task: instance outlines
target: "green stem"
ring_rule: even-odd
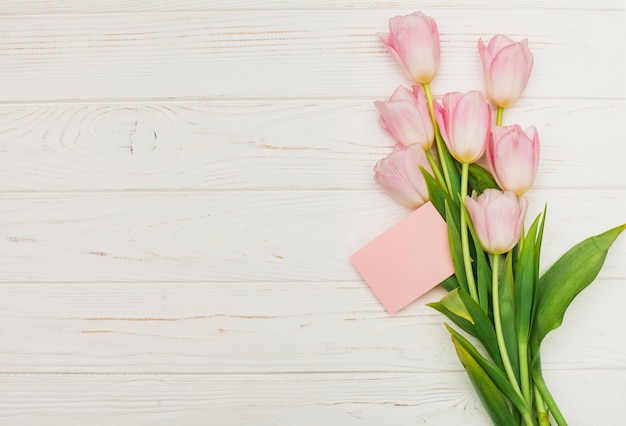
[[[502,123],[504,108],[499,106],[497,108],[496,125],[501,127]]]
[[[523,397],[514,373],[510,360],[504,339],[500,314],[499,300],[498,277],[499,261],[500,255],[494,253],[492,264],[492,296],[493,306],[494,322],[497,341],[504,367],[508,380],[519,395]]]
[[[558,426],[567,426],[567,422],[549,391],[542,376],[533,374],[534,381],[535,385],[548,408],[550,412],[554,418]]]
[[[528,342],[524,340],[520,340],[518,343],[519,354],[520,370],[520,378],[522,394],[527,404],[531,406],[532,402],[531,387],[529,369],[529,364],[528,357],[529,353],[528,348]]]
[[[539,426],[550,426],[549,415],[542,397],[541,394],[536,386],[534,386],[535,406],[537,413],[539,424]]]
[[[518,257],[521,256],[522,250],[524,245],[525,235],[525,228],[524,224],[522,224],[521,235],[520,240],[519,238],[517,250]]]
[[[438,157],[441,163],[441,167],[445,180],[446,187],[450,196],[454,198],[456,195],[452,192],[451,180],[447,169],[445,165],[443,164],[444,160],[442,146],[443,142],[439,132],[434,110],[434,103],[429,83],[425,83],[421,86],[423,86],[429,109],[431,119],[435,136],[435,143],[437,151]]]
[[[434,159],[430,150],[425,150],[426,155],[428,160],[435,175],[436,180],[437,180],[444,190],[447,188],[444,178],[441,173],[437,164]]]
[[[461,207],[460,216],[460,225],[462,248],[464,265],[470,296],[475,302],[479,304],[479,300],[474,277],[470,256],[468,232],[468,226],[466,222],[466,216],[464,210],[465,197],[467,196],[468,178],[469,163],[463,162],[461,166],[462,167],[461,184],[461,198],[460,203]]]

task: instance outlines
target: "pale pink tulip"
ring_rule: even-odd
[[[483,249],[489,253],[500,254],[508,252],[516,245],[520,238],[527,208],[527,202],[525,198],[519,198],[511,191],[504,192],[494,189],[487,189],[478,197],[474,191],[472,197],[466,196],[465,203],[469,216]]]
[[[499,107],[505,108],[510,106],[520,97],[526,86],[530,75],[533,63],[533,56],[528,47],[527,39],[517,43],[503,35],[495,35],[486,46],[481,38],[478,43],[478,47],[482,62],[487,95],[493,104]]]
[[[374,168],[375,173],[374,177],[375,181],[379,184],[398,202],[410,208],[416,209],[429,200],[429,195],[427,186],[422,173],[419,167],[422,167],[432,174],[432,169],[428,161],[424,151],[419,145],[414,145],[406,149],[400,149],[393,152],[385,158],[378,161]]]
[[[465,94],[457,92],[447,94],[443,96],[442,105],[436,104],[435,114],[442,136],[451,154],[460,162],[473,163],[483,155],[490,135],[492,112],[482,93],[478,91],[471,91]]]
[[[422,149],[427,150],[432,146],[434,139],[434,131],[425,95],[422,87],[415,85],[411,91],[402,86],[398,87],[388,101],[376,101],[375,105],[380,114],[380,126],[392,136],[397,142],[406,147],[416,144],[420,145]]]
[[[438,70],[440,62],[440,48],[439,35],[436,23],[431,17],[426,16],[419,11],[405,16],[397,16],[390,19],[389,24],[389,33],[379,33],[378,35],[396,61],[403,67],[410,78],[417,83],[423,84],[432,81]]]
[[[518,125],[504,127],[496,126],[492,129],[492,137],[487,146],[486,155],[491,172],[499,186],[504,190],[511,191],[518,195],[522,195],[530,189],[534,182],[537,171],[539,159],[539,140],[535,127],[530,127],[525,131]]]

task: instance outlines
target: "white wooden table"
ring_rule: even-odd
[[[585,1],[411,1],[181,0],[1,0],[0,17],[0,425],[485,425],[489,423],[453,351],[441,315],[423,305],[444,295],[438,288],[393,317],[387,314],[348,262],[348,255],[408,213],[372,182],[372,164],[390,151],[391,140],[381,131],[372,101],[388,97],[398,84],[409,84],[376,37],[391,16],[409,13],[418,7],[438,21],[442,43],[442,66],[433,88],[435,95],[483,87],[476,41],[502,32],[516,39],[528,37],[535,56],[534,72],[523,99],[506,113],[505,122],[537,126],[542,142],[542,159],[535,189],[529,195],[532,217],[549,202],[544,267],[577,241],[626,221],[626,76],[626,7],[623,0]],[[598,280],[574,302],[561,328],[544,343],[546,378],[571,425],[623,425],[626,388],[626,236],[617,241]]]

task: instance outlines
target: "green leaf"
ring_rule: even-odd
[[[421,170],[426,182],[429,193],[430,201],[444,219],[446,218],[446,203],[450,206],[452,206],[452,215],[458,228],[460,221],[458,210],[458,204],[449,195],[446,188],[442,188],[438,181],[426,170],[422,167],[419,168]]]
[[[445,315],[461,328],[472,335],[476,335],[473,328],[474,320],[464,303],[459,293],[465,291],[464,289],[458,288],[447,293],[440,301],[426,304],[426,306],[432,307]],[[460,319],[460,323],[456,322]]]
[[[462,348],[480,367],[489,377],[497,387],[513,404],[520,413],[525,413],[527,417],[532,417],[530,409],[524,400],[517,392],[508,380],[502,370],[480,354],[476,348],[466,339],[446,324],[446,327],[450,333],[457,352]]]
[[[475,327],[475,322],[460,296],[459,292],[465,291],[459,288],[451,291],[447,294],[438,302],[433,302],[426,305],[429,306],[443,314],[447,317],[462,329],[471,335],[477,337],[477,333]]]
[[[467,276],[465,270],[461,237],[459,230],[452,216],[448,203],[446,201],[445,206],[445,217],[448,228],[448,236],[451,255],[452,260],[456,277],[460,287],[466,290],[468,290]]]
[[[489,306],[489,299],[492,271],[487,261],[487,257],[480,243],[467,212],[464,204],[462,214],[466,215],[466,220],[474,245],[474,249],[473,256],[475,260],[476,268],[476,273],[475,273],[477,285],[479,302],[482,309],[486,312],[488,312]]]
[[[495,180],[489,171],[482,167],[476,164],[469,164],[468,184],[470,189],[476,191],[479,195],[486,189],[491,188],[500,189]]]
[[[540,256],[543,237],[545,223],[547,210],[547,205],[545,205],[543,213],[541,222],[539,228],[535,245],[535,251],[536,261],[535,259],[537,269],[536,271],[536,280],[538,283],[540,268]],[[536,297],[536,291],[535,294]]]
[[[500,315],[503,335],[505,344],[513,371],[518,382],[520,378],[519,357],[519,352],[515,320],[516,316],[515,295],[515,291],[516,283],[513,278],[512,261],[512,253],[509,252],[506,258],[501,278],[498,284]]]
[[[493,361],[501,368],[503,366],[498,346],[494,327],[489,317],[471,297],[467,291],[461,288],[457,288],[446,295],[438,302],[431,303],[427,305],[435,309],[445,315],[459,327],[469,334],[477,338],[482,344]]]
[[[537,230],[541,216],[539,214],[529,229],[525,239],[516,264],[515,273],[515,303],[517,308],[516,319],[518,337],[521,342],[528,342],[530,334],[533,310],[535,302],[535,292],[537,279],[538,261],[537,250],[541,247],[536,247],[537,235]]]
[[[461,192],[460,189],[460,185],[459,164],[451,155],[442,137],[438,138],[441,142],[441,150],[443,158],[439,159],[442,166],[446,168],[451,182],[452,196],[454,197]],[[439,132],[438,128],[436,131]]]
[[[477,239],[474,239],[476,254],[475,253],[477,268],[477,281],[478,295],[481,308],[487,313],[489,309],[490,279],[491,269],[487,261],[486,256]]]
[[[459,340],[464,338],[449,327],[448,328],[452,335],[452,339],[459,358],[464,367],[486,410],[495,425],[509,426],[517,424],[515,417],[511,414],[507,400],[487,373],[467,349],[465,345]],[[478,354],[475,348],[473,353]]]
[[[586,239],[571,248],[548,269],[539,280],[537,291],[537,303],[532,334],[532,348],[533,355],[537,353],[540,343],[547,334],[561,325],[566,309],[574,298],[594,280],[604,263],[610,247],[622,231],[626,228],[626,223],[598,235]]]
[[[439,284],[447,291],[451,291],[459,287],[459,285],[458,280],[457,280],[455,275],[451,275],[451,276],[447,278]]]
[[[538,303],[537,299],[538,299],[540,293],[538,289],[539,285],[540,273],[540,257],[544,230],[547,210],[547,205],[545,205],[543,213],[541,222],[539,228],[535,245],[535,258],[536,268],[535,273],[536,275],[535,280],[536,286],[534,294],[533,307],[531,315],[531,338],[533,333],[534,323],[536,316]]]

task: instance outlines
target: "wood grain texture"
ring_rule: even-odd
[[[395,316],[388,315],[362,281],[338,282],[155,283],[2,284],[0,340],[8,343],[0,353],[1,371],[6,373],[229,374],[254,373],[394,372],[433,373],[462,371],[444,324],[445,317],[425,305],[440,299],[446,293],[436,288]],[[606,294],[619,294],[626,283],[626,279],[599,279],[576,300],[569,310],[562,328],[550,335],[543,347],[543,363],[546,371],[594,370],[605,369],[625,370],[626,366],[626,342],[620,338],[626,318],[621,299]],[[23,303],[24,294],[30,295],[28,304]]]
[[[388,424],[398,425],[429,421],[447,424],[462,419],[471,424],[485,425],[487,419],[479,407],[480,402],[464,390],[469,384],[462,373],[429,375],[424,376],[417,387],[418,376],[410,373],[328,374],[263,375],[61,375],[24,375],[18,380],[11,376],[3,376],[0,386],[0,398],[3,402],[0,418],[6,424],[48,424],[52,421],[62,424],[121,425],[135,424],[168,425],[174,424],[199,425],[218,423],[231,425],[248,424],[260,425],[369,424],[373,425]],[[43,403],[35,404],[28,402],[41,398]],[[414,388],[407,393],[407,385]]]
[[[0,6],[0,15],[60,14],[85,13],[107,13],[162,12],[234,11],[246,11],[255,10],[260,12],[278,10],[352,10],[358,12],[365,9],[398,9],[399,13],[407,13],[416,7],[415,3],[407,0],[381,1],[377,0],[321,0],[314,2],[304,2],[300,0],[272,0],[261,2],[253,0],[178,0],[174,2],[165,0],[104,0],[96,2],[86,2],[79,0],[65,0],[61,2],[50,0],[4,0]],[[506,2],[506,9],[538,9],[608,10],[624,10],[624,3],[619,0],[604,0],[600,2],[555,0],[549,2],[538,0],[512,0]],[[492,0],[472,1],[463,3],[453,0],[426,0],[420,2],[419,8],[433,10],[453,8],[464,8],[472,10],[503,8],[502,1]]]
[[[356,17],[353,11],[306,11],[188,13],[184,14],[68,15],[0,17],[0,51],[3,55],[0,79],[4,101],[21,101],[190,97],[195,98],[324,98],[341,99],[349,97],[373,99],[389,93],[405,78],[386,52],[376,33],[386,30],[388,16],[396,15],[396,10],[361,10]],[[482,72],[477,50],[477,39],[505,33],[517,38],[528,37],[535,57],[533,77],[526,91],[525,98],[599,98],[624,99],[626,95],[626,59],[620,54],[626,30],[623,25],[626,11],[614,11],[516,10],[514,14],[489,9],[468,20],[465,9],[445,9],[434,16],[442,30],[442,47],[444,54],[439,75],[432,85],[435,91],[453,90],[464,91],[482,87]],[[583,32],[579,28],[594,28]]]
[[[9,424],[47,425],[51,424],[76,425],[123,425],[134,424],[167,425],[175,424],[200,425],[216,422],[232,425],[318,425],[322,424],[361,425],[396,425],[419,424],[452,425],[490,425],[476,396],[466,391],[470,384],[463,372],[422,375],[407,373],[364,373],[253,375],[26,375],[18,376],[4,375],[0,382],[1,422]],[[581,425],[603,424],[612,425],[621,419],[621,394],[605,393],[606,383],[616,381],[624,384],[626,372],[592,371],[551,372],[546,379],[555,383],[554,391],[563,397],[558,401],[565,414]]]
[[[0,192],[30,191],[185,190],[238,190],[373,189],[372,168],[377,160],[389,154],[393,140],[379,128],[377,113],[371,101],[330,100],[306,101],[226,101],[198,102],[23,105],[0,105]],[[612,125],[626,116],[626,102],[581,100],[573,101],[523,101],[506,112],[505,122],[537,127],[541,140],[542,158],[535,189],[613,187],[626,188],[626,176],[623,172],[623,139],[620,127]],[[595,123],[594,126],[580,126],[576,123]]]
[[[233,192],[93,193],[63,194],[6,194],[0,204],[0,255],[4,260],[0,265],[0,282],[119,282],[140,281],[155,282],[198,281],[222,282],[263,281],[353,281],[359,277],[347,260],[352,253],[407,214],[407,210],[395,204],[382,192],[313,191],[305,192],[277,191],[253,192],[237,191]],[[530,193],[529,222],[549,199],[549,215],[542,254],[548,266],[567,249],[582,239],[624,222],[625,190],[565,190],[557,192]],[[622,258],[626,255],[626,239],[616,243],[602,273],[604,277],[625,278]],[[601,212],[602,222],[596,220]]]

